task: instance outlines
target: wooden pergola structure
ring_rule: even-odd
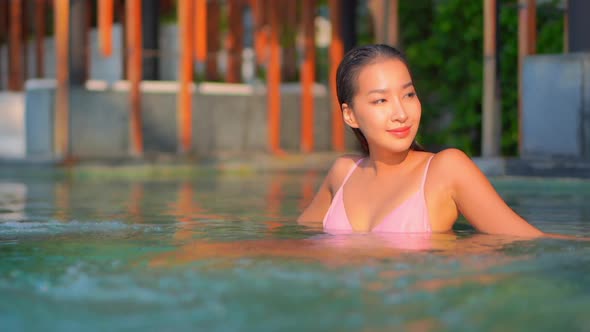
[[[315,49],[314,22],[317,0],[161,0],[159,4],[171,7],[176,2],[180,35],[178,109],[178,152],[187,154],[191,149],[192,133],[192,84],[195,72],[193,65],[195,60],[205,64],[206,79],[218,79],[216,57],[209,55],[217,53],[221,46],[219,40],[221,5],[227,5],[229,16],[229,38],[224,46],[229,53],[225,81],[236,82],[240,81],[239,67],[243,41],[242,11],[249,6],[254,18],[254,47],[257,64],[266,66],[267,78],[268,146],[272,152],[280,153],[281,85],[282,80],[280,35],[295,4],[299,13],[296,23],[302,27],[303,55],[300,68],[301,88],[301,150],[308,153],[314,150],[314,118],[313,85],[315,81]],[[132,155],[141,156],[143,152],[143,136],[141,128],[141,96],[142,66],[146,53],[142,41],[142,8],[149,0],[97,0],[97,8],[89,8],[90,0],[0,0],[0,41],[6,40],[8,47],[8,85],[0,89],[23,90],[26,76],[44,77],[44,40],[46,34],[47,12],[53,13],[56,48],[55,149],[56,155],[68,158],[69,148],[69,86],[84,83],[88,64],[87,51],[83,51],[86,61],[71,62],[72,50],[69,45],[84,42],[94,14],[99,31],[100,47],[103,57],[113,54],[112,27],[117,14],[124,27],[125,41],[123,46],[125,76],[129,82],[130,150]],[[498,85],[496,69],[496,29],[498,0],[484,0],[484,38],[483,156],[498,156],[500,152],[500,115]],[[332,148],[337,151],[345,150],[344,128],[335,94],[334,78],[336,68],[344,53],[342,33],[342,0],[328,0],[332,29],[332,40],[329,50],[332,127]],[[519,0],[519,66],[527,55],[535,53],[536,36],[535,21],[535,0]],[[398,40],[398,1],[370,0],[383,11],[384,42]],[[25,73],[27,49],[25,39],[30,35],[35,36],[35,75]]]
[[[191,86],[194,79],[194,60],[206,63],[207,78],[218,79],[216,58],[207,54],[213,54],[219,50],[220,6],[226,1],[229,8],[230,32],[226,47],[229,54],[225,82],[239,82],[243,34],[242,12],[245,6],[251,6],[255,22],[254,38],[256,58],[259,65],[266,64],[267,74],[267,90],[269,149],[274,152],[280,152],[280,122],[281,48],[280,33],[284,26],[285,8],[296,2],[289,0],[176,0],[180,36],[178,109],[177,114],[179,133],[179,153],[190,152],[192,136],[191,106],[192,96]],[[67,157],[69,149],[69,115],[68,94],[69,86],[84,82],[72,82],[72,70],[79,72],[80,68],[73,68],[70,55],[74,50],[70,49],[71,39],[82,33],[86,34],[89,27],[73,30],[71,20],[77,17],[72,13],[74,6],[89,5],[89,0],[12,0],[0,2],[0,38],[8,31],[9,59],[10,66],[8,90],[22,90],[24,86],[24,61],[27,51],[22,52],[27,27],[34,18],[22,12],[26,6],[33,6],[35,15],[35,25],[37,77],[43,77],[44,50],[42,44],[46,33],[45,28],[46,10],[52,10],[55,24],[56,60],[55,140],[54,149],[57,155]],[[116,9],[124,12],[121,18],[124,25],[125,37],[124,54],[126,71],[125,75],[129,82],[130,148],[131,155],[140,156],[143,151],[143,138],[141,130],[141,99],[140,84],[142,80],[142,0],[99,0],[95,11],[99,33],[101,54],[109,57],[113,54],[112,31]],[[314,22],[317,0],[303,0],[298,3],[301,14],[300,24],[303,28],[304,52],[300,71],[302,92],[301,127],[301,151],[311,152],[314,148],[313,121],[314,117],[313,86],[315,79],[315,61]],[[333,149],[344,151],[344,133],[337,103],[333,103]],[[338,28],[332,32],[333,41],[330,50],[330,66],[332,75],[344,52]],[[330,1],[330,13],[340,13],[340,1]],[[331,22],[336,25],[340,24],[337,15],[331,14]],[[93,12],[91,8],[86,8],[90,16]],[[161,0],[170,3],[175,1]],[[336,91],[332,83],[332,91]]]

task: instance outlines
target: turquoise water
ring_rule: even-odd
[[[0,175],[0,323],[3,331],[159,331],[182,330],[233,331],[385,331],[398,330],[435,331],[590,331],[590,242],[549,239],[528,240],[478,234],[461,221],[453,234],[440,234],[430,238],[368,235],[334,236],[323,234],[319,228],[300,226],[294,222],[301,208],[308,203],[324,174],[314,172],[302,173],[226,174],[210,172],[199,176],[69,176],[44,172],[43,175],[17,173]],[[590,181],[503,178],[492,181],[511,207],[544,231],[590,237]]]

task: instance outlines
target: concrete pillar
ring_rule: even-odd
[[[590,52],[590,40],[588,31],[590,31],[590,1],[586,0],[568,0],[567,3],[568,27],[567,43],[570,52]]]

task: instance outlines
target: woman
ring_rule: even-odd
[[[336,80],[338,99],[345,123],[351,127],[360,142],[366,156],[343,156],[336,160],[313,200],[299,217],[298,222],[303,223],[323,221],[325,231],[329,233],[381,232],[413,232],[418,233],[445,232],[451,230],[460,213],[478,230],[485,233],[535,237],[545,234],[530,224],[508,207],[476,165],[462,152],[456,149],[447,149],[435,154],[423,151],[415,141],[419,127],[422,110],[407,63],[402,53],[396,49],[385,45],[371,45],[356,48],[346,54],[338,68]]]

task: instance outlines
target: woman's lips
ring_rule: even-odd
[[[410,132],[411,126],[403,126],[405,127],[394,128],[396,129],[387,130],[389,133],[399,138],[404,138],[408,136]]]

